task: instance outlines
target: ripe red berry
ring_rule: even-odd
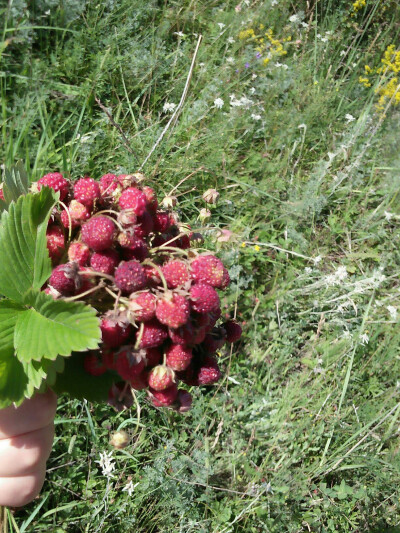
[[[164,390],[160,391],[150,390],[150,399],[154,406],[159,407],[167,407],[173,405],[177,399],[178,395],[178,391],[177,386],[174,384],[168,388]]]
[[[112,197],[113,193],[119,188],[119,183],[116,175],[108,173],[102,176],[99,183],[100,194],[103,199],[105,198]]]
[[[67,263],[58,266],[54,269],[50,277],[48,284],[61,294],[63,296],[70,296],[75,294],[80,287],[81,281],[78,272],[79,266],[75,263]]]
[[[95,251],[98,252],[112,247],[114,238],[116,227],[113,221],[109,218],[105,216],[94,216],[84,224],[81,231],[82,235],[82,241]]]
[[[156,307],[156,316],[159,321],[171,328],[178,328],[186,324],[189,318],[190,310],[190,302],[183,296],[176,293],[168,293],[158,300]]]
[[[104,344],[111,348],[121,346],[127,342],[132,332],[131,324],[120,321],[113,311],[111,311],[104,316],[101,322],[100,328],[102,333],[102,340]]]
[[[216,288],[221,288],[224,277],[224,272],[225,268],[222,262],[218,258],[213,255],[200,255],[191,262],[191,277],[197,282],[204,282]]]
[[[85,356],[84,361],[84,368],[86,372],[94,376],[99,376],[105,373],[107,369],[98,353],[91,352]]]
[[[233,320],[229,320],[223,324],[223,328],[225,329],[226,333],[226,341],[229,343],[233,343],[237,341],[241,338],[242,333],[242,329],[241,327],[237,322]]]
[[[147,203],[147,199],[145,194],[140,190],[135,187],[129,187],[123,191],[119,199],[119,205],[121,209],[132,209],[138,217],[139,216],[143,215],[146,209]]]
[[[80,266],[86,266],[90,258],[90,251],[89,247],[85,244],[81,242],[75,241],[70,244],[68,251],[68,259],[72,262],[76,262]]]
[[[136,390],[142,390],[147,388],[147,373],[143,370],[140,374],[136,375],[135,375],[130,379],[129,383],[132,388]]]
[[[44,176],[40,179],[39,179],[37,183],[39,192],[43,186],[47,186],[51,188],[60,193],[60,200],[63,201],[66,197],[68,193],[69,189],[69,185],[67,181],[61,173],[56,172],[54,173],[49,173]]]
[[[111,349],[104,345],[101,350],[101,356],[103,364],[106,368],[111,370],[115,370],[116,358],[117,352],[112,349]]]
[[[190,290],[190,295],[192,306],[194,310],[200,313],[208,313],[219,310],[220,305],[220,300],[218,295],[216,291],[212,286],[207,284],[203,282],[200,282],[193,285]]]
[[[141,239],[129,233],[120,233],[118,237],[118,241],[121,247],[123,248],[122,253],[125,259],[129,260],[133,259],[137,259],[139,261],[143,261],[147,257],[149,252],[147,244]]]
[[[147,280],[143,266],[139,262],[135,260],[130,261],[126,262],[119,265],[115,272],[115,283],[118,288],[124,293],[131,293],[142,289],[146,286]]]
[[[95,252],[91,257],[90,261],[90,265],[95,271],[103,273],[109,275],[113,274],[120,261],[119,255],[116,251],[112,249],[108,249],[100,252]]]
[[[171,224],[170,217],[169,213],[163,211],[159,211],[154,215],[153,219],[154,225],[154,230],[155,232],[164,233],[170,228]]]
[[[148,291],[131,293],[129,300],[130,300],[128,308],[132,316],[135,321],[145,322],[150,320],[155,317],[156,303],[156,298],[153,294]]]
[[[197,378],[199,385],[211,385],[219,381],[221,377],[221,372],[217,362],[214,358],[210,356],[206,356],[203,362],[198,370]]]
[[[65,249],[65,243],[64,232],[60,226],[54,224],[49,226],[46,232],[47,247],[49,252],[50,258],[54,264],[59,261],[64,253]]]
[[[151,369],[148,375],[148,384],[153,390],[157,391],[161,391],[166,389],[172,385],[175,381],[175,375],[174,371],[166,366],[162,365],[158,365]]]
[[[144,323],[139,346],[141,348],[148,348],[157,347],[163,344],[163,343],[168,337],[167,329],[155,319],[149,321]]]
[[[144,186],[142,190],[146,197],[147,201],[147,209],[151,211],[152,212],[156,211],[157,207],[158,207],[158,203],[155,191],[151,187],[147,186]]]
[[[166,351],[166,365],[176,371],[181,371],[186,370],[190,364],[192,359],[192,349],[186,346],[177,344],[172,344]]]
[[[136,351],[133,346],[123,346],[117,354],[115,366],[116,370],[123,380],[129,381],[142,372],[145,366],[145,354],[141,351]]]
[[[75,183],[74,188],[74,198],[78,201],[86,206],[91,209],[95,201],[100,199],[100,188],[98,182],[89,177],[85,177],[80,179]]]
[[[153,287],[155,287],[161,285],[161,278],[159,273],[157,269],[149,265],[144,265],[144,268],[148,286]]]
[[[154,367],[160,363],[161,357],[161,353],[159,349],[157,348],[148,348],[144,351],[146,351],[146,367],[150,367],[150,368]]]
[[[167,263],[162,267],[162,271],[164,276],[167,283],[168,288],[173,289],[183,285],[190,279],[189,271],[186,265],[183,261],[176,260],[172,260]]]
[[[225,331],[220,328],[214,328],[211,333],[207,333],[202,343],[202,345],[206,352],[211,354],[214,353],[222,347],[226,343],[226,338]]]

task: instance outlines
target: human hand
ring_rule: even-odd
[[[22,405],[17,408],[12,406],[0,411],[0,505],[5,506],[17,507],[27,504],[40,492],[45,478],[46,462],[50,454],[54,435],[54,418],[56,410],[57,396],[50,390],[43,394],[38,394],[31,399],[24,401]]]

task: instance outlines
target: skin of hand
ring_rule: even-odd
[[[0,410],[0,505],[4,506],[15,507],[23,506],[33,500],[41,490],[45,478],[46,462],[50,454],[54,436],[54,419],[56,410],[57,398],[53,391],[49,390],[43,394],[38,394],[31,399],[24,401],[17,409],[13,406]]]

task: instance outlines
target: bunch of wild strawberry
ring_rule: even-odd
[[[230,281],[228,271],[217,257],[209,253],[200,253],[190,246],[202,238],[178,223],[176,214],[166,209],[160,209],[153,189],[143,184],[144,174],[122,175],[104,174],[98,182],[87,176],[70,183],[59,173],[49,173],[33,185],[36,191],[47,185],[60,193],[59,208],[53,213],[47,232],[47,245],[54,268],[44,290],[55,298],[87,300],[101,315],[102,344],[99,350],[84,353],[84,368],[88,373],[97,376],[111,370],[118,376],[109,393],[109,402],[117,407],[132,404],[131,388],[138,390],[147,389],[151,401],[156,407],[167,406],[183,412],[189,409],[192,401],[190,393],[176,385],[181,382],[189,386],[213,385],[222,377],[215,355],[225,342],[231,343],[240,339],[241,327],[232,319],[216,325],[221,316],[220,299],[217,290],[226,290]]]

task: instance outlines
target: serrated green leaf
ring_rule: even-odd
[[[46,245],[46,231],[49,218],[56,201],[53,191],[45,186],[38,194],[28,194],[19,198],[17,202],[10,205],[9,210],[2,213],[0,231],[0,293],[16,302],[23,303],[23,295],[32,288],[40,289],[51,273],[51,263]]]
[[[25,397],[29,398],[32,397],[35,392],[37,392],[46,385],[54,384],[56,372],[63,370],[63,364],[60,365],[60,361],[64,361],[64,358],[59,357],[54,361],[47,359],[43,359],[39,362],[35,361],[31,361],[30,363],[23,363],[24,372],[29,380],[25,389]]]
[[[22,162],[18,162],[17,164],[9,169],[6,169],[4,178],[3,187],[4,198],[8,204],[13,201],[16,202],[18,198],[22,195],[27,195],[29,188],[29,180]]]
[[[28,384],[28,378],[25,373],[23,366],[13,354],[0,354],[0,409],[8,406],[14,403],[18,405],[25,399],[25,394]]]
[[[15,328],[14,345],[18,359],[22,362],[39,361],[43,358],[54,360],[58,355],[69,356],[72,351],[84,351],[88,349],[96,349],[101,339],[101,333],[95,309],[85,305],[81,302],[68,302],[61,300],[55,300],[50,296],[42,292],[31,291],[25,297],[26,310],[19,315]]]
[[[65,367],[62,374],[57,375],[56,383],[52,388],[57,394],[66,393],[75,398],[82,399],[84,398],[90,401],[97,402],[106,401],[108,397],[108,392],[113,383],[121,380],[117,374],[109,371],[99,376],[92,376],[86,372],[83,365],[84,359],[84,354],[80,353],[73,353],[71,357],[64,359],[65,363]]]
[[[6,300],[0,300],[0,353],[4,356],[9,356],[14,355],[14,333],[15,327],[19,314],[24,311],[24,308],[19,304]]]

